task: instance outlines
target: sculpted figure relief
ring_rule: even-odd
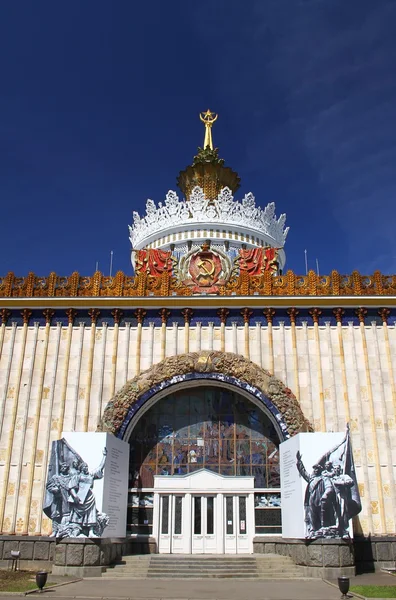
[[[48,479],[46,487],[49,504],[44,508],[44,512],[52,519],[53,527],[53,531],[52,535],[56,537],[58,532],[68,522],[70,514],[69,497],[69,485],[71,477],[69,465],[65,462],[60,465],[59,472]]]
[[[64,439],[53,442],[46,488],[46,494],[43,511],[52,521],[53,529],[52,536],[57,538],[72,537],[100,537],[108,524],[109,520],[107,515],[97,510],[95,496],[93,490],[94,480],[103,478],[107,449],[103,448],[103,458],[97,469],[90,473],[88,466]]]
[[[349,437],[349,428],[342,443],[328,452],[313,466],[311,475],[308,474],[304,466],[300,452],[296,453],[296,466],[300,475],[307,483],[304,502],[306,531],[306,538],[312,539],[321,538],[343,538],[347,540],[350,536],[349,525],[350,519],[358,514],[361,509],[361,505]]]
[[[104,472],[103,472],[107,451],[104,447],[103,454],[103,458],[98,468],[90,474],[87,463],[83,463],[80,467],[79,473],[72,478],[69,484],[70,490],[70,494],[73,500],[71,503],[71,511],[69,519],[70,523],[83,531],[88,530],[88,537],[98,537],[101,522],[103,519],[102,515],[97,511],[94,493],[92,491],[94,480],[103,478]]]

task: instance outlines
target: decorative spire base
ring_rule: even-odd
[[[240,186],[240,176],[230,168],[224,166],[224,160],[218,157],[218,149],[210,149],[208,146],[206,149],[198,148],[198,153],[194,158],[192,165],[181,171],[177,179],[177,184],[183,193],[186,199],[189,199],[195,187],[201,188],[207,200],[215,200],[219,195],[223,188],[229,188],[234,195]]]
[[[205,135],[203,147],[198,149],[198,153],[194,158],[192,165],[181,171],[176,183],[188,200],[194,188],[198,186],[202,189],[207,200],[215,200],[223,188],[229,188],[234,194],[240,186],[240,179],[237,173],[224,166],[224,160],[218,157],[218,149],[213,147],[212,131],[212,127],[219,116],[208,109],[206,112],[200,114],[200,120],[205,124]]]

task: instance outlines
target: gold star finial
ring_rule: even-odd
[[[212,112],[209,109],[205,112],[200,113],[200,119],[205,125],[204,149],[208,147],[213,151],[213,145],[211,129],[214,122],[218,119],[218,115]]]

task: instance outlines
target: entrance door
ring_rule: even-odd
[[[247,495],[226,495],[224,498],[224,510],[225,554],[235,554],[250,553],[250,536],[248,530],[247,507]]]
[[[154,491],[153,531],[158,543],[159,553],[211,554],[228,553],[232,554],[243,553],[251,553],[253,549],[254,523],[254,477],[235,477],[223,476],[203,469],[184,476],[155,476]]]
[[[159,553],[181,553],[185,552],[185,542],[184,537],[186,534],[183,524],[183,513],[185,509],[185,495],[177,494],[178,495],[169,494],[160,496],[160,522]]]
[[[192,495],[192,553],[202,554],[209,553],[217,553],[215,528],[216,519],[217,517],[216,496],[212,495]]]

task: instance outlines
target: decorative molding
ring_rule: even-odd
[[[342,323],[342,317],[344,316],[345,312],[345,311],[343,308],[339,307],[334,309],[333,308],[333,313],[335,316],[337,323]]]
[[[285,228],[286,215],[282,214],[277,220],[275,213],[275,203],[269,203],[264,210],[256,205],[255,198],[252,193],[247,193],[241,202],[234,200],[231,190],[225,186],[220,192],[217,198],[213,199],[206,198],[202,188],[195,186],[188,200],[180,200],[174,191],[169,191],[166,196],[164,206],[161,201],[157,207],[153,200],[148,199],[146,205],[146,214],[142,219],[137,212],[133,211],[133,225],[129,227],[131,244],[134,249],[140,249],[144,247],[151,241],[150,237],[180,230],[204,224],[206,228],[214,228],[236,226],[255,236],[261,236],[273,241],[274,247],[283,248],[289,228]]]
[[[380,308],[378,311],[378,313],[384,323],[388,324],[388,319],[391,313],[391,310],[387,308]]]
[[[23,320],[23,324],[26,325],[30,324],[29,323],[29,320],[32,315],[32,311],[28,309],[25,309],[21,311],[21,315]]]
[[[193,316],[193,310],[190,308],[186,308],[182,310],[181,309],[181,313],[184,318],[185,322],[185,323],[190,324],[192,316]]]
[[[162,324],[164,324],[166,325],[170,315],[171,315],[171,311],[165,308],[161,308],[163,309],[160,309],[159,314],[161,318]]]
[[[240,313],[244,320],[245,325],[246,323],[249,324],[251,316],[253,315],[253,311],[250,308],[246,307],[240,311]]]
[[[315,325],[319,323],[319,319],[323,311],[318,308],[312,308],[312,309],[308,311],[311,316]]]
[[[275,315],[276,311],[272,308],[267,308],[263,310],[263,313],[266,319],[268,324],[272,324],[273,322],[273,318]]]
[[[100,310],[96,309],[97,308],[93,308],[88,311],[88,315],[89,315],[91,319],[91,323],[95,326],[100,315]]]
[[[11,315],[11,311],[10,311],[7,309],[3,309],[0,311],[1,323],[3,325],[7,325],[7,323]]]
[[[43,314],[45,318],[46,322],[47,325],[51,325],[51,320],[55,313],[54,310],[48,308],[43,311]]]
[[[74,324],[74,320],[77,314],[77,312],[75,309],[71,308],[70,308],[65,311],[65,312],[68,319],[68,323],[69,325],[73,325]]]
[[[299,312],[296,308],[292,307],[293,308],[290,308],[286,311],[290,318],[290,322],[293,324],[297,323],[296,322],[296,319],[299,313]]]
[[[123,311],[117,308],[112,311],[111,314],[113,316],[115,325],[116,324],[119,325],[122,319],[124,313],[123,312]]]
[[[145,316],[146,318],[147,311],[141,308],[138,308],[134,313],[135,316],[137,320],[138,324],[141,324],[142,326]]]
[[[226,322],[230,312],[228,309],[223,307],[218,310],[217,313],[221,321],[221,323],[226,324]]]
[[[37,276],[31,273],[25,278],[18,278],[12,273],[0,278],[0,298],[105,298],[120,297],[125,298],[155,296],[159,297],[176,296],[188,297],[193,295],[191,288],[181,283],[172,275],[164,273],[159,277],[152,277],[144,273],[129,277],[120,271],[112,278],[97,272],[91,277],[85,277],[76,272],[67,278],[52,274],[47,278]],[[396,275],[383,275],[378,271],[369,276],[354,272],[350,275],[341,275],[336,271],[332,271],[330,275],[317,275],[313,270],[306,275],[297,275],[291,270],[282,275],[274,275],[268,272],[255,276],[250,276],[245,272],[232,276],[225,285],[217,284],[219,291],[218,295],[227,297],[232,296],[301,297],[306,296],[319,297],[326,296],[339,297],[376,296],[385,298],[396,295]]]
[[[188,383],[200,379],[203,385],[210,385],[210,381],[214,379],[233,386],[252,395],[262,403],[263,409],[269,412],[281,431],[284,439],[301,431],[312,431],[312,427],[305,417],[298,401],[290,389],[268,372],[242,356],[227,352],[201,351],[166,358],[126,383],[109,402],[106,407],[98,430],[112,433],[122,439],[127,432],[129,423],[143,405],[158,392],[168,387],[173,390],[176,384]],[[234,373],[238,373],[237,379]]]
[[[367,309],[363,307],[359,307],[359,308],[355,310],[355,313],[358,317],[360,323],[363,324],[364,324],[366,315],[367,315]]]

